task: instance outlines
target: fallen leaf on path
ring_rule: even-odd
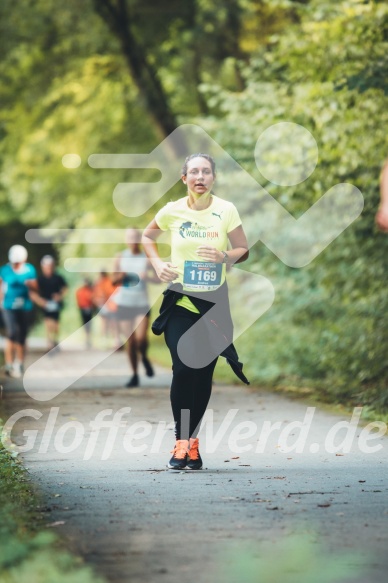
[[[313,494],[326,495],[332,494],[333,495],[338,494],[338,492],[334,492],[330,491],[326,492],[314,491],[301,491],[299,492],[292,492],[287,495],[287,497],[289,497],[297,495],[309,495]],[[344,502],[345,505],[348,502]]]
[[[231,459],[240,459],[240,456],[234,456],[236,457],[232,457]]]

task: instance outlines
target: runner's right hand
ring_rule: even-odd
[[[154,266],[157,275],[161,281],[167,283],[175,280],[180,275],[173,269],[177,269],[177,266],[172,265],[170,262],[161,262]]]

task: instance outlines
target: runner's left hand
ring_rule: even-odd
[[[222,252],[213,247],[204,245],[202,245],[198,247],[197,251],[196,251],[198,255],[208,260],[209,261],[216,263],[222,263],[224,258],[224,256]]]

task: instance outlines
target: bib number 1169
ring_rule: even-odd
[[[215,282],[217,278],[217,274],[216,271],[212,270],[201,271],[191,270],[190,273],[192,283],[196,281],[201,282],[201,281],[208,282]]]
[[[209,286],[218,286],[220,285],[222,270],[222,265],[216,263],[204,262],[186,261],[184,268],[184,284],[203,288]]]

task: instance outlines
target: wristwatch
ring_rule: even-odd
[[[223,258],[222,263],[226,263],[225,264],[227,263],[229,258],[228,254],[224,251],[220,251],[222,252],[224,257]]]

